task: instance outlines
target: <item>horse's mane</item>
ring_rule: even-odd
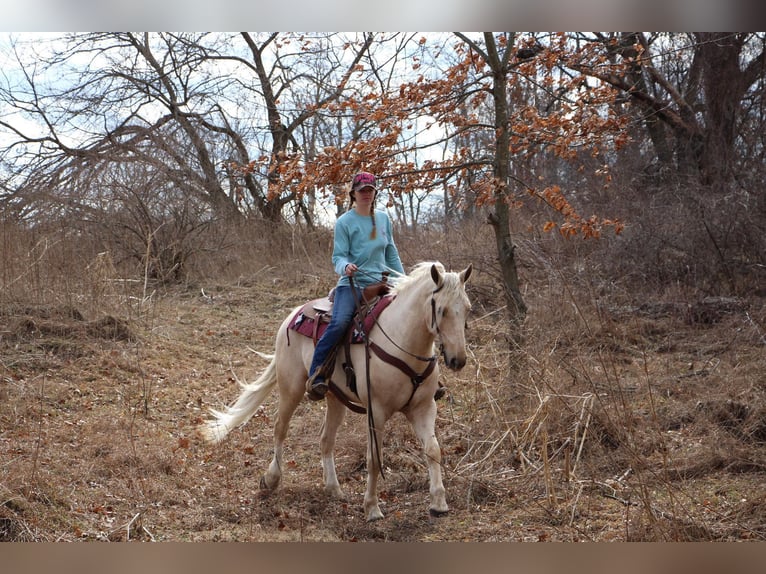
[[[414,265],[409,274],[397,275],[391,278],[392,288],[392,294],[399,294],[409,289],[414,285],[422,281],[424,277],[430,277],[430,269],[433,264],[437,265],[438,270],[443,273],[444,267],[440,262],[423,261]]]
[[[446,275],[444,265],[437,261],[424,261],[416,264],[407,275],[398,275],[392,279],[392,291],[395,295],[401,293],[409,289],[414,285],[426,280],[432,285],[431,276],[431,268],[434,264],[438,270],[445,278],[445,286],[449,286],[449,276]]]

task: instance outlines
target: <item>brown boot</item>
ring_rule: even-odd
[[[315,376],[310,382],[310,386],[306,393],[307,398],[312,401],[318,401],[324,399],[329,387],[323,377],[319,376]]]
[[[446,393],[447,389],[441,382],[438,382],[438,387],[434,395],[434,400],[437,401],[444,397]]]

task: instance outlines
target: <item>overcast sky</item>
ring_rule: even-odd
[[[153,31],[229,31],[245,29],[255,31],[382,31],[513,30],[517,31],[586,30],[623,30],[630,29],[670,31],[751,29],[761,19],[755,18],[754,6],[761,3],[744,0],[382,0],[362,3],[358,0],[291,0],[284,2],[263,0],[0,0],[3,31],[120,31],[132,30]]]

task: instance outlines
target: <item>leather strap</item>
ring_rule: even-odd
[[[360,414],[364,414],[367,412],[366,408],[359,404],[351,401],[343,392],[331,379],[328,383],[329,390],[332,391],[336,398],[348,408],[354,412]]]
[[[433,371],[436,365],[436,357],[434,356],[427,359],[428,365],[424,371],[420,374],[416,372],[404,361],[388,353],[373,341],[369,341],[369,346],[374,353],[383,361],[396,367],[406,375],[409,376],[416,389]]]
[[[319,327],[326,313],[322,312],[318,312],[315,318],[314,323],[312,335],[313,344],[316,347],[319,338],[318,333]]]

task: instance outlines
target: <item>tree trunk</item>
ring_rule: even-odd
[[[668,139],[669,133],[653,109],[642,101],[639,106],[644,124],[655,151],[660,175],[673,172],[673,151]],[[627,78],[629,85],[638,90],[645,93],[650,93],[638,55],[637,45],[646,44],[642,36],[635,32],[620,34],[620,40],[613,49],[625,60],[629,62]]]
[[[492,33],[485,33],[488,62],[493,75],[493,96],[495,116],[495,159],[493,168],[496,184],[494,212],[490,214],[489,221],[494,230],[505,295],[509,317],[513,323],[518,324],[522,322],[526,314],[527,309],[520,291],[517,267],[515,257],[515,248],[511,236],[508,198],[509,192],[510,148],[510,135],[508,126],[509,112],[509,104],[507,92],[507,58],[500,58]],[[512,46],[507,46],[506,50],[510,52]]]
[[[704,136],[704,144],[700,158],[700,169],[703,184],[719,190],[731,179],[734,160],[737,119],[737,115],[745,88],[739,62],[742,49],[742,36],[722,33],[697,33],[702,67],[702,81],[705,92],[705,118],[706,128]]]
[[[509,230],[509,207],[507,203],[501,200],[495,207],[495,211],[489,215],[489,222],[494,228],[499,263],[503,280],[503,284],[509,317],[514,324],[520,324],[526,315],[527,307],[521,294],[515,256],[515,248]]]

